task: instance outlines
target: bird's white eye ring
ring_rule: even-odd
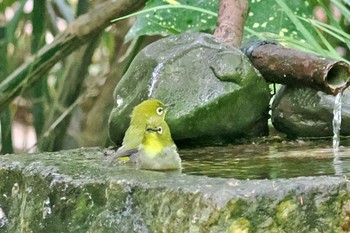
[[[162,134],[162,127],[160,125],[157,130],[158,135],[159,134]]]
[[[158,115],[162,115],[164,113],[164,109],[162,107],[158,107],[156,110],[156,111]]]

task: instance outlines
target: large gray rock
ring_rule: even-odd
[[[332,124],[333,116],[333,111],[335,103],[335,97],[307,87],[291,87],[283,86],[278,92],[272,104],[272,122],[275,128],[291,137],[325,137],[333,135],[333,128]],[[346,89],[343,94],[342,107],[342,112],[341,135],[350,135],[350,90]]]
[[[129,116],[134,106],[138,104],[143,100],[150,98],[156,98],[168,104],[176,104],[168,113],[167,119],[174,139],[195,143],[207,143],[211,144],[224,141],[231,141],[238,137],[250,135],[262,135],[267,134],[267,115],[270,94],[267,83],[240,50],[223,44],[216,40],[211,34],[195,34],[185,33],[185,34],[164,38],[148,46],[139,53],[122,79],[117,86],[114,93],[115,106],[110,116],[109,130],[111,140],[118,144],[122,139],[130,120]]]
[[[243,180],[201,177],[177,174],[136,170],[132,167],[124,165],[111,166],[106,163],[101,150],[93,148],[31,155],[10,155],[0,156],[0,232],[66,232],[117,233],[144,232],[284,232],[348,232],[350,228],[350,198],[347,179],[340,177],[305,177],[289,179],[265,180]]]

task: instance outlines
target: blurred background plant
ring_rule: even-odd
[[[139,50],[161,37],[188,31],[213,33],[216,23],[219,0],[149,0],[143,10],[118,19],[100,33],[95,35],[83,45],[78,47],[71,53],[63,51],[65,57],[51,66],[50,72],[44,72],[34,84],[29,84],[15,94],[15,98],[11,98],[0,92],[0,97],[9,99],[8,104],[1,105],[0,123],[0,146],[2,154],[16,152],[53,151],[79,147],[111,145],[108,139],[108,117],[114,103],[112,96],[114,88]],[[279,41],[284,46],[314,53],[321,56],[330,57],[350,63],[350,39],[349,30],[350,14],[349,1],[345,0],[297,0],[293,1],[273,0],[249,0],[250,9],[245,28],[244,43],[256,39]],[[19,67],[33,57],[40,56],[38,50],[58,39],[56,35],[65,30],[78,17],[88,12],[94,12],[101,0],[0,0],[0,85],[6,86],[9,75],[16,78],[19,72]]]

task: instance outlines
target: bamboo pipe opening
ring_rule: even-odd
[[[326,93],[335,95],[344,90],[350,85],[350,67],[347,63],[328,58],[319,57],[313,54],[304,52],[298,50],[287,48],[273,42],[265,41],[254,41],[247,44],[242,50],[250,60],[255,68],[258,69],[265,79],[267,81],[271,83],[278,83],[293,86],[308,86]]]
[[[336,63],[331,67],[326,75],[325,80],[326,84],[333,90],[336,92],[346,88],[349,84],[350,78],[350,74],[349,67],[345,64],[343,62],[339,62],[337,63]]]

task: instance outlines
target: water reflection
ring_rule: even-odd
[[[337,175],[335,176],[350,175],[350,147],[340,147],[338,151],[334,151],[330,140],[326,141],[299,141],[280,143],[268,143],[256,145],[255,144],[245,145],[238,145],[223,147],[212,147],[184,150],[179,150],[183,161],[183,173],[194,175],[202,175],[212,177],[219,177],[243,179],[266,179],[286,178],[304,176]]]
[[[266,142],[255,144],[234,145],[221,147],[208,147],[192,149],[180,149],[179,152],[182,158],[183,174],[197,175],[201,176],[244,179],[268,179],[287,178],[303,176],[318,176],[322,175],[339,176],[350,176],[350,138],[346,139],[342,138],[341,145],[337,151],[333,150],[331,137],[327,140],[275,142]],[[13,155],[3,156],[1,159],[5,161],[8,160],[16,161],[16,157],[25,164],[28,164],[27,171],[38,170],[38,167],[43,167],[43,172],[49,172],[54,180],[63,178],[58,174],[68,174],[75,179],[83,179],[84,177],[105,178],[106,171],[112,176],[117,176],[121,175],[133,177],[137,174],[133,172],[136,168],[132,164],[124,163],[112,165],[103,154],[102,150],[95,148],[86,148],[73,151],[62,151],[53,153],[24,155]],[[143,176],[144,172],[139,174]],[[103,164],[101,167],[101,160]]]
[[[333,152],[334,156],[333,163],[335,174],[336,176],[340,176],[343,175],[344,171],[343,173],[343,165],[341,160],[341,156],[339,151],[339,147],[335,148],[333,146]],[[350,152],[349,150],[348,155]]]

